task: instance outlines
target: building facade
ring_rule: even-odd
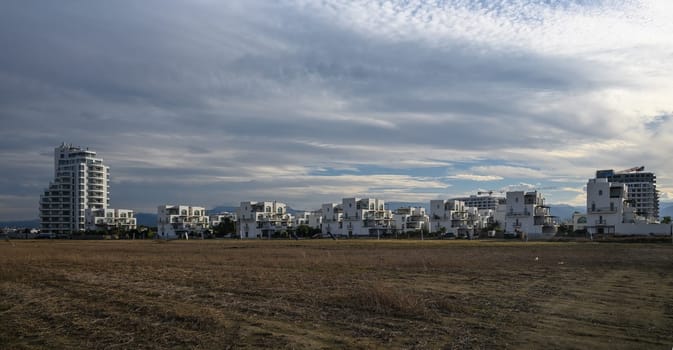
[[[209,228],[209,218],[204,207],[184,205],[163,205],[158,207],[157,216],[157,232],[158,238],[163,239],[187,238],[191,235],[199,235]]]
[[[108,209],[110,198],[109,199],[110,168],[103,163],[101,158],[96,157],[96,152],[64,143],[54,149],[54,179],[40,197],[39,207],[40,223],[40,228],[42,232],[58,234],[68,234],[86,230],[86,223],[85,210],[90,209]]]

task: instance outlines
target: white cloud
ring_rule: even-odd
[[[455,175],[447,176],[447,179],[465,180],[478,181],[476,182],[488,181],[492,181],[503,180],[504,178],[500,176],[488,175],[484,175],[464,174],[457,174]]]
[[[547,178],[550,176],[539,170],[534,169],[526,167],[509,166],[501,165],[487,165],[483,166],[476,166],[471,168],[472,171],[479,174],[498,174],[494,176],[501,176],[507,178],[531,178],[536,179]]]

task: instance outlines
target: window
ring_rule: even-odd
[[[599,190],[598,193],[599,196],[602,196],[603,195],[603,191],[601,190]]]

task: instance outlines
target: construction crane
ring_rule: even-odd
[[[616,174],[622,174],[627,173],[644,171],[645,167],[643,166],[636,166],[638,167],[634,167],[627,169],[621,170],[614,173]]]

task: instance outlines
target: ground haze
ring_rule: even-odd
[[[425,241],[316,241],[0,241],[0,344],[11,349],[74,348],[108,349],[314,348],[437,348],[460,349],[485,348],[670,349],[673,345],[673,244],[469,242]]]

